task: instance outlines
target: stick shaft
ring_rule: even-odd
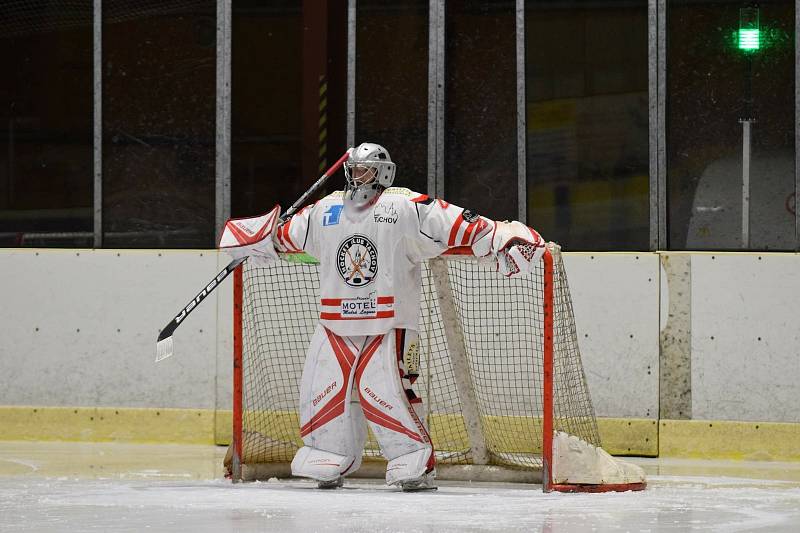
[[[299,208],[303,206],[309,197],[316,193],[318,189],[322,187],[331,174],[335,173],[349,157],[349,153],[345,152],[308,190],[291,206],[286,211],[280,218],[281,222],[285,221],[289,217],[295,213]]]
[[[246,256],[232,261],[222,270],[191,300],[184,306],[180,313],[171,320],[161,331],[158,338],[159,343],[170,337],[177,328],[188,316],[210,293],[214,291],[225,278],[247,259]],[[349,157],[350,153],[346,152],[280,217],[280,222],[284,221],[292,215],[314,194],[322,187],[332,174],[334,174]],[[166,358],[170,354],[162,354],[161,358]]]
[[[222,270],[191,300],[187,303],[179,314],[169,322],[165,328],[161,332],[157,340],[160,341],[172,335],[174,331],[185,319],[219,284],[222,281],[242,263],[247,257],[243,257],[234,260],[230,263]]]

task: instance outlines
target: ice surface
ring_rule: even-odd
[[[431,493],[404,493],[372,480],[349,481],[342,490],[318,491],[314,484],[300,479],[236,484],[209,474],[206,462],[219,459],[220,451],[207,451],[209,447],[145,448],[128,445],[63,445],[60,453],[38,451],[37,443],[18,443],[14,446],[0,442],[0,531],[187,531],[192,533],[238,531],[353,531],[357,532],[528,531],[566,532],[603,531],[800,531],[800,465],[772,463],[730,463],[730,469],[720,462],[638,460],[650,475],[648,490],[636,493],[588,494],[544,494],[536,485],[441,483],[439,491]],[[180,466],[159,466],[172,455],[196,454],[196,471],[187,458]],[[749,478],[724,475],[728,470],[739,475],[749,472]]]

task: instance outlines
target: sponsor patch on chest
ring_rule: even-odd
[[[365,296],[358,296],[350,298],[333,298],[327,297],[321,299],[321,309],[320,318],[326,320],[362,320],[390,318],[394,317],[394,296],[378,296],[374,291]]]
[[[376,317],[378,307],[375,293],[371,293],[368,297],[359,297],[346,299],[342,299],[340,310],[341,316],[345,318],[354,317]]]
[[[343,209],[343,204],[334,204],[329,207],[323,214],[323,226],[338,225],[340,221],[341,213]]]

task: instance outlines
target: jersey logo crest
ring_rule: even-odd
[[[323,217],[323,226],[335,225],[339,224],[341,213],[343,208],[343,204],[337,204],[329,207],[329,209],[324,212]]]
[[[342,278],[347,285],[353,287],[363,287],[374,281],[378,270],[378,263],[377,248],[365,235],[355,234],[345,239],[340,245],[337,252],[337,267]]]

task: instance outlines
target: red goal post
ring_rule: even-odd
[[[452,249],[443,257],[426,263],[423,270],[423,292],[420,325],[421,346],[428,351],[421,364],[429,369],[419,392],[429,407],[428,421],[437,454],[439,478],[541,482],[544,491],[585,492],[640,490],[647,485],[639,468],[611,458],[601,449],[596,422],[580,358],[570,295],[559,246],[550,243],[536,272],[510,281],[475,259],[468,248]],[[234,358],[233,439],[226,463],[234,481],[286,475],[293,451],[301,445],[296,410],[299,378],[305,353],[304,337],[309,337],[318,319],[314,259],[299,253],[264,269],[241,265],[234,273]],[[371,436],[360,475],[380,476],[379,448]]]

